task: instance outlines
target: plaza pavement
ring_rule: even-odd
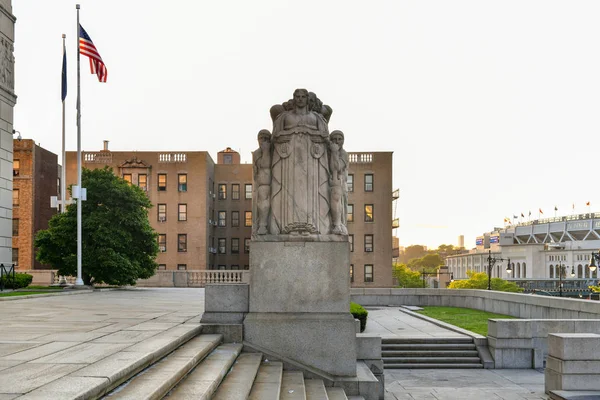
[[[123,349],[138,344],[138,346],[178,330],[185,331],[198,324],[204,308],[204,289],[135,288],[131,289],[0,301],[0,400],[14,399],[33,390],[27,397],[46,388],[64,390],[65,376],[118,353]],[[404,399],[463,400],[531,400],[548,399],[543,392],[543,372],[534,370],[385,370],[386,400]],[[416,337],[461,335],[400,312],[397,307],[370,309],[366,332],[386,337],[393,336]]]

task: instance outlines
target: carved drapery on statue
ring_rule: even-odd
[[[273,134],[269,137],[269,132],[264,130],[259,133],[260,148],[253,153],[255,192],[253,209],[256,214],[254,218],[253,235],[262,235],[266,234],[279,235],[283,234],[302,235],[347,234],[345,223],[346,217],[339,214],[345,211],[344,202],[348,203],[346,182],[339,182],[347,177],[347,153],[340,148],[343,143],[343,133],[341,143],[330,142],[328,122],[333,110],[328,106],[323,105],[314,93],[310,93],[304,89],[296,89],[293,100],[271,107],[271,116],[273,120]],[[265,171],[266,165],[265,160],[270,160],[270,171]],[[268,175],[271,184],[265,189],[265,179]],[[333,148],[335,162],[329,163]]]

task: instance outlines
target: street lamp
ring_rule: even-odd
[[[562,265],[562,264],[559,260],[559,266],[558,264],[559,270],[559,296],[562,297],[562,281],[563,273],[566,272],[566,268],[568,268],[568,266]],[[574,267],[573,265],[571,273],[571,277],[574,277],[575,275]]]
[[[588,268],[592,273],[597,270],[597,266],[596,262],[600,263],[600,252],[592,252],[591,255],[590,264]]]
[[[502,258],[493,258],[491,255],[491,250],[489,250],[488,261],[488,285],[487,290],[491,290],[491,278],[492,270],[494,266],[497,261],[508,261],[507,272],[509,275],[512,271],[510,268],[510,258],[506,259]]]

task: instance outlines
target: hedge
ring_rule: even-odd
[[[359,320],[360,322],[360,332],[363,332],[365,330],[367,321],[368,313],[368,311],[363,307],[357,303],[351,302],[350,305],[350,312],[354,317],[354,318]]]
[[[2,276],[2,284],[4,288],[15,289],[24,288],[28,286],[32,282],[33,276],[29,274],[20,273],[16,273],[13,281],[11,273],[11,277]]]

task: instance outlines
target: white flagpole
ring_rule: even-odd
[[[80,5],[76,3],[77,15],[77,87],[77,163],[78,185],[77,212],[77,274],[76,285],[81,286],[85,285],[82,279],[82,208],[83,204],[82,199],[82,171],[81,148],[81,116],[80,83],[80,49],[79,44],[80,30],[79,15]]]
[[[61,211],[62,213],[66,212],[66,162],[65,139],[65,100],[63,100],[62,105],[62,157],[61,180]],[[66,42],[65,44],[66,35],[62,33],[63,43],[63,54],[67,55],[66,54]]]

